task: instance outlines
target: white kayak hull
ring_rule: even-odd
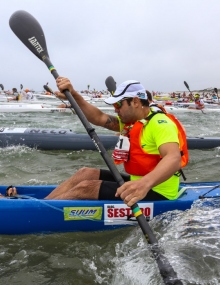
[[[11,104],[1,104],[0,107],[0,113],[9,112],[61,112],[65,113],[72,112],[70,108],[57,108],[44,106],[44,104],[31,104],[21,103],[13,104],[15,103]],[[202,110],[193,109],[181,107],[165,106],[166,111],[169,113],[186,113],[186,112],[202,114],[207,113],[216,112],[220,112],[220,108],[205,108]],[[113,107],[109,105],[110,106],[97,106],[100,110],[105,111],[114,111]]]
[[[64,113],[72,113],[72,110],[75,111],[73,109],[69,108],[61,108],[51,107],[47,107],[41,104],[11,104],[5,105],[7,104],[3,104],[1,105],[0,106],[0,113],[12,113],[31,112],[48,112],[55,113],[53,112]],[[113,107],[101,107],[100,105],[99,109],[105,111],[114,110]]]
[[[195,109],[191,109],[189,108],[179,107],[165,106],[166,111],[169,113],[196,113],[200,114],[216,112],[220,112],[220,108],[205,108],[201,110]]]
[[[63,112],[72,111],[65,108],[52,108],[44,107],[43,105],[39,104],[12,104],[8,105],[0,105],[0,113],[13,113],[30,112]]]

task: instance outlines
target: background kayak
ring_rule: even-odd
[[[66,129],[53,129],[25,128],[0,128],[0,147],[14,146],[19,145],[23,145],[34,148],[45,150],[96,150],[95,146],[88,134],[76,133],[70,130]],[[214,148],[220,146],[220,137],[188,137],[187,140],[189,149],[207,149]],[[116,135],[99,134],[99,137],[106,149],[113,149],[117,142],[119,136]]]

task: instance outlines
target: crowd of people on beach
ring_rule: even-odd
[[[170,97],[174,99],[182,99],[182,101],[187,102],[193,102],[194,100],[195,95],[197,94],[199,95],[201,99],[208,100],[215,100],[219,98],[220,98],[216,92],[194,92],[185,93],[187,92],[180,93],[176,93],[174,92],[170,94]]]
[[[84,90],[80,91],[81,94],[89,96],[93,98],[102,98],[104,94],[105,95],[109,95],[109,91],[107,90],[105,90],[99,91],[95,89],[93,90]]]

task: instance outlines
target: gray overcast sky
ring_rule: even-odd
[[[183,81],[187,81],[191,89],[201,89],[209,87],[220,87],[220,0],[214,0],[80,0],[6,0],[1,8],[0,29],[1,37],[0,52],[1,72],[0,81],[4,86],[6,91],[23,83],[24,88],[32,88],[36,90],[43,90],[42,86],[48,82],[50,87],[57,91],[55,81],[44,63],[31,53],[9,28],[9,19],[16,10],[25,10],[34,16],[42,27],[45,34],[50,59],[60,75],[70,78],[76,90],[86,89],[89,83],[91,88],[101,90],[106,88],[104,83],[107,76],[112,75],[118,84],[126,80],[132,79],[139,80],[149,90],[168,92],[178,90],[186,90]]]

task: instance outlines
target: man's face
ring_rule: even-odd
[[[126,124],[135,123],[138,119],[138,113],[137,108],[135,108],[134,100],[138,98],[127,98],[125,99],[120,101],[120,103],[118,101],[117,104],[119,103],[120,105],[121,106],[118,106],[115,104],[114,103],[115,111],[119,117],[122,123]]]

